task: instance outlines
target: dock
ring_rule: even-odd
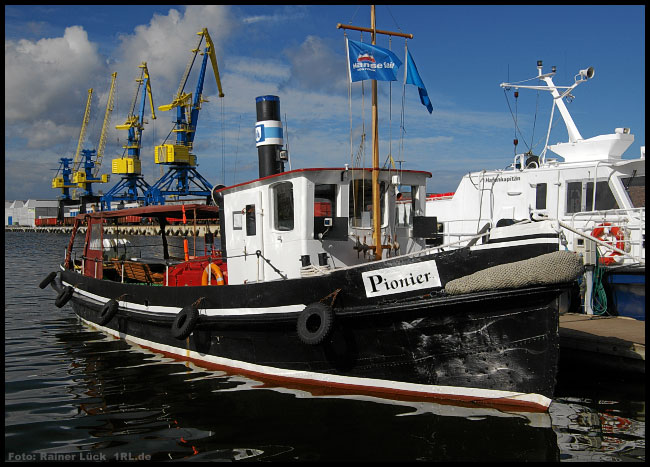
[[[595,362],[607,369],[645,374],[645,322],[630,318],[615,316],[599,316],[583,314],[565,313],[560,316],[560,359],[575,364],[588,363],[592,366]]]
[[[189,223],[184,225],[169,225],[164,228],[167,236],[192,236],[196,233],[197,236],[202,236],[208,231],[218,235],[219,230],[219,226],[202,224],[195,226]],[[123,225],[118,227],[106,226],[105,231],[110,235],[133,235],[156,236],[161,234],[161,228],[157,225]],[[5,226],[5,232],[30,232],[51,233],[70,234],[72,231],[72,226],[44,226],[40,227],[26,226]],[[87,229],[83,226],[79,228],[79,233],[84,233]]]

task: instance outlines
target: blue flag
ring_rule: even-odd
[[[429,113],[432,113],[433,109],[432,105],[428,96],[428,94],[424,84],[418,72],[417,68],[411,55],[409,50],[407,52],[406,81],[406,84],[412,84],[417,86],[419,92],[421,103],[426,106]]]
[[[391,81],[397,81],[396,71],[403,64],[399,59],[392,51],[376,46],[348,39],[348,60],[350,81],[354,82],[368,79],[372,80]]]

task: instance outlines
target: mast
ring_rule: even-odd
[[[380,204],[379,167],[378,128],[377,86],[377,80],[372,80],[372,152],[373,156],[372,179],[373,231],[373,239],[374,245],[370,247],[375,251],[375,260],[382,260],[381,223],[381,208]],[[372,45],[376,45],[376,34],[383,34],[393,36],[404,37],[412,39],[414,35],[396,32],[376,30],[375,5],[371,5],[371,28],[348,26],[338,23],[336,28],[343,29],[348,29],[369,32],[372,34]]]

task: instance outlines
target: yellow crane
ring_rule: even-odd
[[[197,45],[192,51],[192,56],[186,68],[175,96],[170,104],[159,106],[159,110],[164,111],[176,108],[176,117],[173,130],[176,134],[176,142],[170,143],[164,142],[154,148],[155,164],[168,165],[168,170],[145,194],[147,204],[164,204],[166,196],[203,196],[210,197],[212,186],[196,169],[196,155],[192,153],[193,143],[196,132],[199,114],[202,103],[207,101],[202,96],[208,56],[211,62],[219,92],[219,97],[224,98],[217,63],[214,44],[206,27],[197,33],[200,37]],[[185,93],[184,88],[197,55],[201,50],[201,43],[205,38],[205,47],[202,52],[203,57],[195,94]]]
[[[98,147],[96,151],[92,150],[80,150],[84,160],[83,170],[81,169],[75,160],[75,171],[73,174],[73,182],[84,191],[83,196],[93,196],[92,187],[92,183],[107,183],[110,178],[110,174],[105,174],[100,177],[98,175],[101,165],[105,148],[109,123],[114,104],[115,86],[117,73],[113,72],[112,77],[105,114]],[[95,155],[95,160],[92,159]]]
[[[52,188],[58,189],[62,189],[62,195],[61,199],[66,200],[71,200],[70,188],[76,188],[77,184],[70,180],[70,175],[77,171],[81,161],[80,156],[83,143],[85,136],[88,123],[90,119],[90,113],[93,90],[91,87],[88,91],[88,95],[77,147],[74,158],[60,158],[60,176],[58,171],[52,181]],[[72,161],[72,167],[69,166]]]
[[[144,114],[147,96],[150,104],[152,119],[156,119],[153,101],[149,74],[146,61],[139,65],[141,72],[140,78],[136,78],[137,86],[130,110],[125,123],[121,125],[117,125],[115,129],[128,131],[128,138],[125,147],[127,156],[112,159],[112,173],[120,175],[122,180],[101,197],[102,211],[111,210],[113,201],[123,201],[132,202],[145,200],[144,196],[139,196],[139,192],[145,193],[150,187],[141,174],[141,164],[140,153],[142,142],[142,132],[145,125]],[[136,108],[139,92],[142,87],[142,94],[139,112]]]
[[[176,144],[165,144],[155,147],[155,162],[159,164],[171,164],[175,163],[188,164],[192,166],[196,166],[196,157],[190,153],[192,149],[201,104],[208,101],[202,97],[202,93],[206,67],[206,58],[210,58],[220,97],[224,97],[221,84],[214,45],[206,27],[196,34],[200,36],[197,46],[192,50],[193,54],[187,65],[174,98],[170,104],[158,106],[160,111],[167,111],[179,107],[177,114],[176,125],[173,131],[177,133]],[[192,93],[185,93],[184,88],[197,55],[201,51],[200,47],[204,38],[206,43],[203,62],[200,72],[194,99],[192,99]]]

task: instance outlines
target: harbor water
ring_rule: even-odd
[[[60,309],[54,305],[55,292],[49,287],[41,291],[37,284],[57,268],[69,240],[68,235],[28,232],[5,232],[5,461],[155,460],[274,461],[645,461],[645,377],[600,372],[597,367],[567,368],[561,364],[555,396],[548,413],[527,414],[441,404],[400,401],[350,395],[314,394],[298,388],[272,387],[243,376],[212,371],[138,347],[80,323],[69,304]],[[150,237],[130,237],[134,244],[146,245]],[[174,236],[169,241],[182,249],[182,239]]]

